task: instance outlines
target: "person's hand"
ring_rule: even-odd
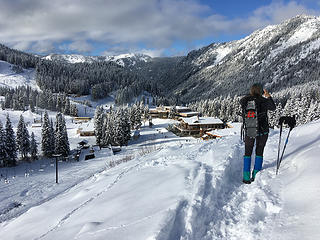
[[[263,95],[267,98],[271,97],[271,96],[267,90],[265,88],[264,90],[264,94]]]

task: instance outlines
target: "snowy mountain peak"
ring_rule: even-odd
[[[318,69],[320,66],[320,59],[319,55],[320,47],[320,17],[304,15],[300,15],[283,22],[277,25],[271,25],[256,31],[244,38],[239,40],[230,42],[213,44],[194,51],[190,52],[181,65],[181,75],[180,84],[174,90],[174,94],[179,94],[183,93],[183,98],[187,102],[191,100],[197,100],[201,98],[211,98],[220,96],[221,94],[240,95],[246,92],[252,82],[261,82],[273,92],[281,90],[287,87],[299,84],[304,84],[319,78],[316,72],[309,69]],[[191,68],[190,74],[186,77],[182,74],[187,71],[186,67]]]
[[[42,59],[44,59],[52,61],[65,61],[71,63],[76,63],[93,62],[93,61],[92,57],[89,57],[77,54],[51,54],[46,56]]]
[[[122,66],[133,66],[138,62],[147,62],[151,60],[151,57],[147,55],[141,54],[127,53],[129,54],[124,54],[113,56],[108,56],[106,57],[106,61],[112,61]]]
[[[77,54],[51,54],[44,57],[42,58],[44,59],[52,61],[62,61],[70,63],[91,63],[99,61],[109,61],[114,62],[121,66],[132,66],[136,64],[138,62],[147,62],[151,60],[150,56],[143,54],[130,53],[126,54],[122,54],[113,56],[85,56]]]

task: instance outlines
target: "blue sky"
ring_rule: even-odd
[[[194,49],[216,42],[222,42],[240,39],[256,30],[271,24],[279,24],[285,20],[300,14],[319,16],[320,10],[320,0],[227,0],[223,1],[213,0],[81,0],[1,0],[0,17],[0,42],[17,49],[40,54],[57,53],[74,53],[88,55],[115,55],[125,53],[143,53],[153,56],[168,56],[183,55]]]

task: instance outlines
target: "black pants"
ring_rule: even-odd
[[[256,139],[256,156],[260,156],[263,157],[264,148],[266,144],[268,138],[268,134],[263,134],[265,135],[258,136],[255,138],[251,138],[246,136],[245,139],[245,156],[251,156],[252,154],[255,141]]]

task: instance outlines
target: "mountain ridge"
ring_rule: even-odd
[[[110,62],[114,62],[119,65],[123,67],[129,67],[136,64],[137,62],[141,61],[145,62],[150,61],[151,57],[145,54],[135,53],[126,53],[128,54],[124,54],[109,56],[88,56],[77,54],[50,54],[43,57],[41,58],[43,59],[53,61],[60,61],[70,63],[84,63],[103,62],[103,61]]]

